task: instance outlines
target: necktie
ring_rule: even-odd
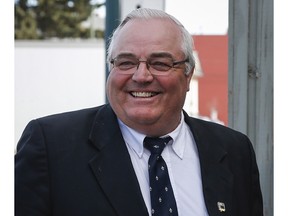
[[[146,137],[144,140],[144,147],[148,149],[151,153],[148,163],[149,171],[150,191],[151,201],[151,205],[152,209],[151,210],[152,216],[177,216],[178,214],[176,203],[169,176],[167,166],[164,160],[161,155],[162,152],[167,143],[172,139],[171,137],[159,138]]]

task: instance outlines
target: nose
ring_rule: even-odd
[[[149,70],[150,65],[149,65],[147,61],[143,60],[139,60],[139,65],[138,63],[137,69],[138,69],[141,63],[145,63],[146,65],[147,70]]]
[[[134,73],[132,77],[132,81],[133,80],[137,82],[151,82],[153,80],[153,76],[149,70],[149,66],[146,61],[141,60],[140,62],[139,60],[139,64]]]

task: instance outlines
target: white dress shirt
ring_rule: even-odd
[[[200,167],[198,153],[193,135],[188,126],[184,121],[184,116],[182,112],[181,118],[181,122],[175,130],[165,136],[169,135],[173,140],[163,150],[162,155],[167,165],[170,179],[177,205],[179,216],[188,216],[192,215],[203,216],[208,216],[207,210],[205,204],[203,194]],[[139,133],[125,125],[124,123],[119,120],[120,128],[127,146],[132,162],[141,190],[142,194],[150,216],[151,216],[151,209],[149,183],[148,162],[150,154],[149,150],[145,149],[143,145],[143,141],[146,135]]]

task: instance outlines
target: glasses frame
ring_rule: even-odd
[[[134,58],[137,59],[138,63],[135,67],[131,67],[130,69],[125,70],[121,70],[119,67],[115,66],[115,60],[116,62],[118,57],[114,57],[116,58],[111,59],[110,63],[113,65],[113,68],[118,68],[121,72],[121,74],[127,74],[131,75],[135,73],[136,72],[131,72],[131,69],[135,68],[137,71],[139,67],[141,62],[146,64],[146,68],[148,69],[151,74],[156,75],[165,75],[169,73],[165,73],[175,67],[177,65],[182,64],[188,62],[188,59],[186,59],[178,61],[172,61],[172,65],[166,65],[169,66],[169,69],[165,70],[158,70],[153,67],[154,66],[150,64],[151,59],[143,60],[140,59]],[[150,69],[150,67],[154,69],[152,72]]]

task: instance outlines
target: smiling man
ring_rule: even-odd
[[[116,32],[112,42],[108,59],[113,63],[107,84],[107,93],[110,103],[118,118],[128,126],[144,134],[151,136],[161,136],[169,133],[175,129],[179,124],[186,93],[189,89],[189,85],[193,72],[194,64],[191,52],[189,53],[184,53],[181,46],[191,46],[192,39],[190,36],[188,44],[184,44],[184,33],[174,21],[166,18],[157,18],[143,19],[138,18],[130,21],[120,30]],[[190,71],[185,72],[186,68],[184,64],[191,64]],[[187,62],[190,55],[191,62]]]
[[[110,103],[99,107],[54,115],[34,120],[28,124],[18,144],[15,160],[15,215],[20,216],[42,215],[57,216],[69,215],[130,216],[166,216],[210,215],[263,216],[263,206],[259,180],[259,175],[254,152],[250,141],[245,135],[223,126],[189,117],[183,109],[185,98],[193,73],[195,64],[193,56],[192,37],[176,19],[162,11],[150,9],[137,9],[129,14],[115,31],[111,39],[107,54],[110,73],[107,82],[107,95]]]

